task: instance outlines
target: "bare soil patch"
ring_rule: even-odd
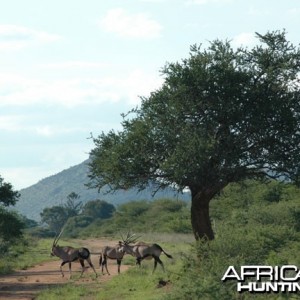
[[[68,267],[68,264],[64,265],[63,270],[66,276],[62,277],[59,268],[61,260],[58,258],[49,258],[49,261],[24,270],[19,270],[11,274],[0,276],[0,299],[13,300],[23,300],[34,299],[36,295],[44,289],[52,287],[56,287],[70,282]],[[102,239],[101,240],[95,239],[89,239],[85,240],[76,240],[78,244],[89,248],[92,254],[92,261],[96,269],[98,276],[96,280],[100,284],[110,279],[117,274],[117,266],[115,261],[108,260],[108,267],[111,275],[102,275],[101,271],[99,268],[99,254],[103,246],[108,245],[115,245],[115,242]],[[83,284],[88,284],[95,281],[95,274],[91,268],[87,268],[82,277],[75,281],[78,283]],[[81,267],[79,263],[72,263],[72,272],[73,276],[81,273]],[[121,267],[121,273],[127,270],[129,266],[123,265]]]

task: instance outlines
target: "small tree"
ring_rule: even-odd
[[[67,221],[69,216],[68,217],[67,211],[64,207],[60,206],[54,206],[50,208],[45,208],[41,213],[41,220],[42,222],[47,224],[51,230],[57,233],[58,233]]]
[[[73,192],[69,194],[67,198],[67,202],[64,206],[65,210],[66,208],[66,213],[68,216],[69,217],[77,216],[81,211],[83,205],[81,200],[79,202],[80,196],[74,192]]]
[[[0,205],[6,206],[15,205],[17,201],[20,196],[19,192],[13,190],[13,186],[9,183],[3,181],[5,180],[0,176]]]
[[[15,205],[16,202],[20,196],[18,192],[13,190],[12,184],[4,182],[4,180],[0,175],[0,256],[6,251],[8,246],[13,242],[17,240],[22,237],[22,229],[24,228],[24,224],[21,220],[21,217],[17,213],[9,211],[6,207]]]
[[[102,219],[106,219],[112,217],[113,213],[115,212],[115,208],[114,205],[102,200],[93,200],[88,202],[84,205],[82,213],[83,215],[92,217],[94,219],[98,218]]]
[[[41,221],[49,226],[49,229],[55,232],[59,232],[64,225],[65,225],[69,218],[77,216],[80,212],[82,208],[82,203],[83,202],[79,201],[80,196],[74,192],[73,192],[68,195],[66,204],[57,206],[54,206],[50,208],[45,208],[40,215],[41,215]]]
[[[241,181],[247,178],[285,178],[295,182],[299,182],[300,144],[300,86],[299,82],[300,58],[300,51],[286,40],[285,33],[275,31],[263,35],[257,34],[260,44],[250,50],[243,48],[233,49],[228,41],[213,41],[206,51],[192,45],[189,58],[177,63],[168,63],[162,71],[165,78],[164,84],[147,98],[142,98],[141,108],[132,110],[129,118],[124,116],[123,131],[117,132],[111,131],[94,139],[95,147],[91,152],[90,174],[91,186],[101,188],[107,184],[113,191],[137,186],[141,190],[154,181],[159,189],[172,185],[181,190],[188,187],[191,192],[191,222],[196,239],[204,238],[214,239],[209,212],[209,203],[228,183]]]

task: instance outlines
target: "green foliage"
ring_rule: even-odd
[[[195,299],[200,300],[221,299],[228,300],[237,299],[241,300],[254,299],[295,299],[295,294],[271,294],[253,295],[249,293],[237,294],[235,282],[229,281],[225,283],[220,280],[230,264],[234,266],[239,270],[240,265],[300,265],[300,235],[299,220],[300,190],[291,184],[272,181],[267,184],[253,181],[246,181],[241,184],[230,184],[212,203],[211,215],[217,237],[212,241],[206,242],[200,241],[194,242],[192,234],[172,233],[168,224],[181,216],[189,222],[188,214],[189,208],[187,204],[168,199],[161,199],[153,202],[141,201],[118,207],[113,217],[109,219],[99,219],[94,222],[95,232],[90,225],[79,231],[82,237],[88,236],[88,232],[93,236],[102,236],[104,231],[111,227],[114,238],[119,238],[119,232],[127,229],[126,226],[137,226],[133,232],[138,233],[138,229],[152,229],[142,235],[142,240],[146,242],[156,242],[175,258],[169,259],[162,254],[161,258],[165,264],[166,272],[162,272],[159,265],[156,272],[152,275],[153,261],[143,261],[140,269],[135,266],[135,260],[131,257],[125,256],[124,264],[131,264],[130,270],[100,285],[96,281],[87,286],[76,280],[76,288],[72,288],[72,284],[62,288],[51,289],[41,295],[39,299],[55,299],[59,298],[70,299],[123,299],[168,300]],[[268,196],[272,190],[281,190],[279,201],[269,201]],[[43,249],[49,249],[52,240],[48,240]],[[159,287],[160,279],[167,283],[165,287]],[[155,217],[157,224],[151,219]],[[162,232],[167,228],[167,232]]]
[[[31,228],[27,230],[26,229],[26,234],[27,232],[29,236],[37,238],[47,238],[54,237],[57,233],[58,232],[52,231],[48,228],[40,227],[39,226],[37,227]]]
[[[154,188],[175,185],[181,190],[188,186],[192,194],[192,224],[196,237],[206,237],[210,239],[214,237],[209,220],[208,203],[218,193],[230,183],[237,182],[250,178],[279,177],[283,176],[297,182],[300,174],[299,169],[300,156],[299,152],[300,136],[298,128],[300,127],[300,87],[298,83],[300,48],[296,48],[287,40],[285,31],[275,31],[256,35],[261,43],[252,49],[244,48],[234,49],[228,41],[215,40],[204,50],[196,45],[191,47],[190,56],[180,62],[168,63],[162,71],[165,79],[162,87],[150,94],[148,98],[144,97],[140,108],[132,110],[122,123],[123,131],[103,133],[94,139],[95,147],[91,153],[91,186],[101,188],[109,184],[112,191],[134,187],[142,189],[148,186],[149,182],[155,182]],[[280,196],[277,192],[266,196],[271,201],[277,201]],[[205,219],[202,223],[199,218]]]
[[[123,215],[127,217],[128,218],[136,218],[140,216],[144,213],[149,209],[150,203],[146,201],[132,201],[134,202],[130,202],[120,205],[118,208],[118,212],[117,210],[118,215]]]
[[[77,194],[73,192],[67,196],[67,201],[65,205],[64,203],[64,207],[66,211],[66,215],[69,217],[67,218],[77,216],[80,212],[82,208],[82,203],[83,202],[79,201],[80,196]]]
[[[28,228],[33,228],[38,226],[38,222],[37,222],[34,220],[30,219],[25,216],[21,215],[20,217],[23,223],[24,223],[24,227],[27,229]]]
[[[8,206],[11,205],[15,205],[20,195],[19,192],[13,190],[13,186],[9,183],[3,181],[5,180],[0,176],[0,205]]]
[[[62,287],[58,287],[54,289],[49,288],[44,291],[38,295],[37,300],[49,300],[66,299],[70,300],[87,299],[95,299],[96,296],[98,292],[98,288],[96,284],[90,285],[89,286],[76,284],[76,288],[74,288],[74,284],[72,283],[68,283]]]
[[[102,200],[93,200],[86,203],[83,208],[82,214],[90,217],[93,219],[98,219],[96,218],[104,219],[112,217],[113,214],[115,210],[115,206]]]
[[[42,220],[49,225],[49,230],[41,229],[31,230],[32,234],[37,237],[40,233],[43,237],[52,236],[53,232],[58,232],[65,224],[64,235],[73,238],[83,236],[95,236],[108,235],[112,236],[129,230],[135,232],[167,232],[190,233],[191,227],[189,217],[189,209],[186,202],[178,200],[166,199],[159,199],[151,202],[145,201],[133,201],[119,206],[116,210],[113,205],[100,200],[92,201],[84,206],[81,214],[68,219],[63,206],[55,206],[51,208],[44,209],[42,216]]]
[[[25,226],[24,222],[22,220],[21,216],[14,212],[7,209],[7,207],[11,205],[15,205],[17,200],[18,200],[19,194],[17,191],[14,191],[12,185],[9,183],[4,182],[3,178],[0,175],[0,258],[5,256],[11,245],[15,244],[18,240],[22,238],[22,231]]]
[[[118,236],[120,233],[129,231],[137,233],[160,232],[191,233],[190,214],[190,210],[186,202],[178,200],[166,199],[159,199],[150,202],[148,201],[134,201],[118,206],[113,216],[108,219],[97,219],[89,226],[82,230],[77,230],[77,234],[81,236]]]
[[[63,206],[54,206],[50,208],[45,208],[41,214],[42,222],[48,225],[48,228],[40,230],[31,231],[34,236],[46,237],[51,235],[53,232],[58,233],[64,226],[64,235],[70,237],[74,238],[79,236],[81,229],[86,227],[95,221],[112,217],[113,213],[115,209],[113,205],[101,200],[90,201],[82,208],[81,202],[76,204],[75,202],[79,197],[75,193],[71,193],[68,198],[67,204]]]
[[[22,230],[24,227],[24,225],[19,216],[14,212],[10,212],[0,206],[0,241],[7,242],[11,242],[15,240],[20,238],[22,235]]]
[[[20,240],[10,247],[9,251],[5,254],[5,259],[0,258],[0,274],[5,274],[10,273],[14,269],[25,269],[34,265],[41,262],[49,260],[49,256],[52,242],[52,240],[41,239],[37,239],[26,235],[25,238]]]
[[[80,215],[78,216],[76,216],[69,218],[64,228],[64,235],[69,237],[74,238],[78,237],[80,235],[80,231],[81,229],[86,227],[91,224],[93,220],[90,216]]]
[[[51,230],[57,233],[59,232],[68,219],[68,215],[66,210],[64,207],[60,206],[54,206],[50,208],[45,208],[41,214],[41,221],[49,226],[50,230]]]
[[[80,196],[73,192],[68,195],[67,200],[67,201],[64,205],[54,206],[50,208],[45,208],[41,213],[41,222],[47,224],[50,230],[55,232],[58,233],[61,229],[67,222],[69,219],[75,217],[79,215],[82,209],[82,203],[83,202],[79,201]]]
[[[300,261],[298,253],[300,249],[300,242],[299,217],[297,213],[300,203],[300,191],[294,186],[273,181],[266,184],[246,180],[242,185],[234,184],[228,186],[220,196],[212,202],[212,216],[217,238],[209,243],[200,241],[194,245],[193,252],[185,254],[183,273],[181,278],[173,284],[174,290],[166,299],[229,299],[278,299],[293,299],[293,295],[282,295],[266,294],[253,296],[247,293],[237,294],[235,282],[222,283],[221,279],[230,264],[238,268],[242,265],[300,265]],[[280,190],[280,200],[270,201],[269,195]]]

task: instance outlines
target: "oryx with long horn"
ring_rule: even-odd
[[[163,253],[169,258],[173,258],[170,254],[166,253],[160,245],[156,244],[149,244],[141,242],[138,243],[134,245],[129,245],[137,240],[131,238],[133,235],[131,237],[127,237],[127,240],[123,240],[122,242],[119,242],[119,246],[118,250],[121,252],[124,252],[133,256],[136,257],[136,264],[140,265],[142,260],[145,259],[154,259],[154,267],[152,273],[156,270],[157,264],[158,262],[162,267],[163,271],[165,271],[163,262],[161,261],[159,257],[160,257],[161,253]]]
[[[110,274],[107,267],[107,259],[115,260],[117,261],[118,269],[118,274],[120,274],[120,269],[122,260],[125,253],[125,252],[119,250],[121,241],[119,244],[115,246],[107,246],[103,247],[102,251],[100,255],[99,262],[99,266],[101,267],[102,273],[103,275],[104,273],[104,267],[105,267],[107,274],[110,275]],[[128,238],[124,239],[122,234],[121,233],[121,237],[124,242],[130,238],[132,238],[129,233],[127,233],[127,237]]]
[[[63,228],[57,237],[55,237],[53,242],[51,254],[52,256],[56,256],[60,258],[62,262],[60,266],[60,270],[63,278],[64,274],[62,268],[64,264],[68,263],[69,264],[69,268],[70,278],[71,276],[71,263],[77,261],[79,261],[82,267],[81,276],[80,274],[81,277],[85,269],[84,262],[86,260],[95,273],[97,278],[97,274],[90,257],[90,250],[84,247],[80,248],[74,248],[70,246],[66,246],[62,247],[57,244],[61,235],[63,232],[64,228]]]

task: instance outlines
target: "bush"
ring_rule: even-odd
[[[255,226],[247,225],[243,228],[235,228],[231,225],[225,224],[220,230],[215,240],[208,242],[201,242],[195,243],[192,251],[183,256],[184,266],[179,280],[173,283],[174,291],[164,298],[173,300],[186,299],[251,299],[251,294],[238,294],[236,291],[236,282],[230,282],[223,283],[221,279],[228,267],[232,265],[238,270],[241,265],[273,265],[292,264],[299,265],[299,260],[298,255],[300,243],[300,238],[294,230],[286,226],[275,226],[271,225],[263,226]],[[259,299],[269,298],[274,300],[274,294],[266,295]]]
[[[35,227],[26,230],[26,233],[33,237],[42,238],[50,238],[55,237],[56,233],[50,229],[48,228],[39,227]]]

